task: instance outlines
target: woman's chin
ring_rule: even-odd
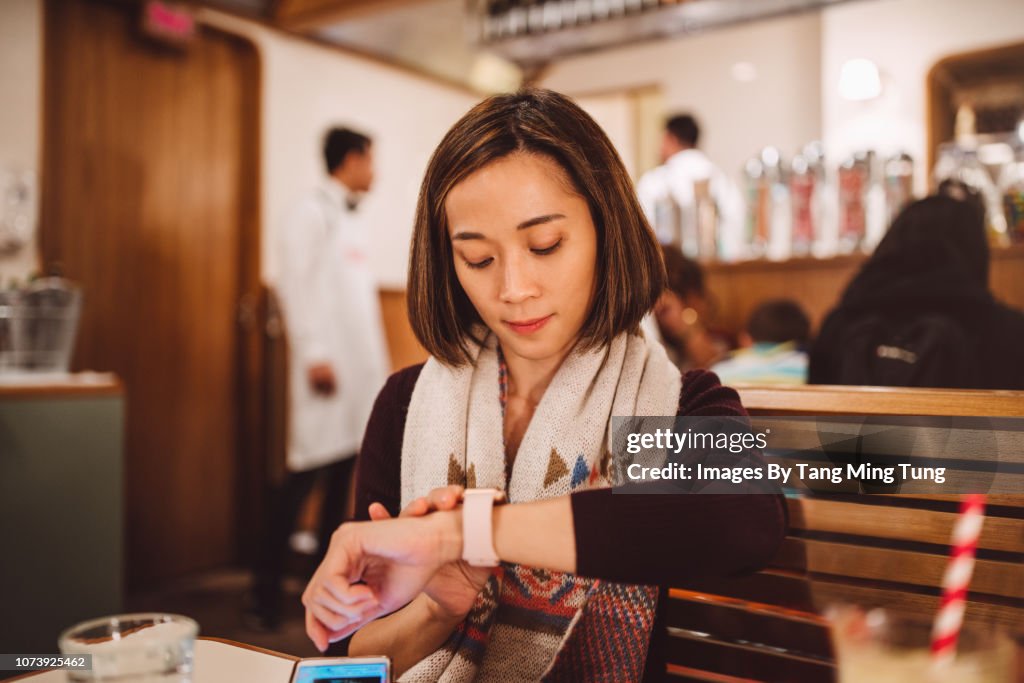
[[[563,335],[549,334],[538,334],[525,337],[511,333],[498,336],[505,357],[514,356],[524,360],[536,362],[543,362],[555,359],[561,360],[572,345],[572,340]]]

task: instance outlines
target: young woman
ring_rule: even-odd
[[[303,593],[308,633],[319,649],[354,632],[349,654],[388,654],[401,680],[635,680],[660,678],[664,671],[661,614],[667,588],[693,578],[754,570],[770,558],[784,534],[784,504],[774,495],[612,495],[609,438],[612,415],[744,415],[736,393],[703,371],[680,375],[660,347],[638,334],[638,323],[654,304],[665,285],[662,259],[621,162],[601,129],[570,99],[549,91],[529,90],[484,100],[455,125],[439,145],[426,171],[417,210],[409,273],[409,312],[414,331],[433,358],[394,375],[380,394],[368,425],[357,474],[357,512],[373,521],[343,525],[335,534],[326,558]],[[508,503],[492,508],[485,487],[502,491]],[[463,487],[474,490],[459,510]]]
[[[983,203],[961,186],[951,183],[942,185],[940,193],[909,204],[894,220],[888,232],[849,284],[836,307],[826,316],[809,356],[808,381],[812,384],[877,385],[921,387],[1024,390],[1024,314],[995,300],[989,288],[989,252]]]

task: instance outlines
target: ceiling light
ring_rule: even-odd
[[[864,101],[876,98],[882,93],[882,86],[878,66],[873,62],[865,58],[850,59],[842,65],[839,82],[839,94],[845,99],[852,101]]]

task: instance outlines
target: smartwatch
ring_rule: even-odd
[[[504,493],[496,489],[466,489],[463,493],[462,515],[463,547],[462,559],[472,566],[487,567],[498,566],[500,561],[494,549],[493,540],[493,506],[495,502],[501,502],[504,498]]]

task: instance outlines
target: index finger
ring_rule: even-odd
[[[325,652],[329,644],[329,632],[327,628],[318,621],[312,613],[311,609],[307,608],[305,614],[305,623],[307,635],[316,647],[321,653]]]
[[[433,509],[438,510],[451,510],[458,506],[461,500],[464,491],[464,487],[459,485],[450,485],[432,490],[427,496],[427,500]]]

